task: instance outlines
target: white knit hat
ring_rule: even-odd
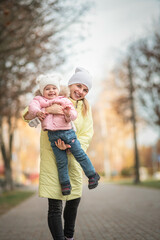
[[[92,77],[87,70],[81,67],[77,67],[75,71],[75,73],[70,79],[68,83],[68,86],[70,86],[70,85],[78,83],[83,84],[86,86],[87,86],[88,90],[90,90],[92,86]]]
[[[56,86],[59,91],[60,91],[60,81],[62,80],[62,76],[58,73],[54,73],[46,75],[41,75],[37,77],[36,82],[39,86],[39,89],[42,95],[43,95],[43,91],[46,86],[48,85],[52,85]]]

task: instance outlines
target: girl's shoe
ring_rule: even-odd
[[[100,179],[100,177],[98,173],[95,173],[95,174],[89,177],[88,186],[89,189],[93,189],[97,187],[98,186],[98,182]]]
[[[68,184],[61,184],[61,190],[63,195],[70,195],[71,191],[71,187],[70,183],[66,183]]]
[[[69,238],[65,237],[65,240],[75,240],[73,238]]]

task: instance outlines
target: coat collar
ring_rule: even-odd
[[[70,100],[73,104],[75,108],[77,108],[82,107],[83,103],[83,100],[79,100],[79,101],[74,100],[71,98],[69,98]]]

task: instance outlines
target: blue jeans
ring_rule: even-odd
[[[65,184],[70,183],[68,171],[68,160],[66,150],[61,150],[55,145],[55,141],[57,141],[59,139],[63,140],[65,143],[70,145],[71,146],[70,150],[73,155],[77,161],[78,161],[82,168],[86,176],[89,177],[95,174],[95,170],[90,160],[87,155],[81,147],[80,143],[77,138],[75,133],[74,130],[70,129],[71,130],[66,130],[48,131],[49,142],[50,141],[51,142],[51,146],[55,155],[59,176],[59,180],[61,184]]]

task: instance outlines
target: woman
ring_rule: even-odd
[[[49,207],[48,214],[48,225],[54,240],[73,240],[73,238],[78,207],[82,193],[82,171],[80,166],[71,154],[68,154],[68,162],[69,174],[72,187],[71,195],[64,196],[62,195],[58,177],[58,173],[55,158],[53,154],[52,149],[49,142],[47,132],[42,130],[40,141],[40,155],[41,159],[40,168],[39,191],[39,196],[42,197],[48,198]],[[71,78],[68,83],[70,90],[70,99],[72,102],[78,113],[78,116],[74,123],[76,127],[76,133],[78,140],[79,140],[84,151],[86,151],[93,135],[93,126],[91,109],[85,97],[91,88],[92,86],[92,79],[89,73],[85,69],[81,68],[77,68],[74,75]],[[63,114],[63,112],[60,105],[54,105],[46,109],[47,112],[54,114]],[[57,147],[62,150],[65,150],[71,146],[65,144],[65,143],[59,139],[56,144]],[[62,200],[66,200],[66,202],[63,215],[64,219],[64,230],[63,232],[62,219],[61,220],[62,212]],[[24,115],[25,120],[29,120],[27,117],[27,109]]]

